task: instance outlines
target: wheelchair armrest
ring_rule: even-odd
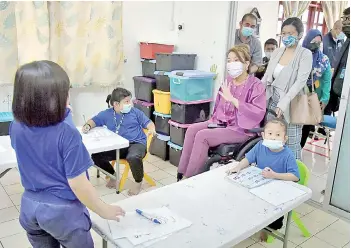
[[[259,133],[263,132],[264,128],[255,128],[247,130],[248,133]]]

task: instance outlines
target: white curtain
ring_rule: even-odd
[[[122,13],[122,2],[107,1],[103,2],[67,2],[34,1],[10,2],[0,1],[0,84],[12,84],[15,72],[20,65],[36,60],[48,59],[60,64],[69,75],[72,87],[82,87],[91,85],[106,86],[114,86],[122,84],[123,64]]]
[[[284,9],[284,13],[285,19],[291,17],[296,17],[300,18],[307,9],[311,1],[282,1]]]
[[[321,3],[323,10],[324,16],[326,23],[327,26],[329,30],[333,28],[334,23],[340,19],[345,8],[346,10],[348,3],[347,1],[321,1]]]

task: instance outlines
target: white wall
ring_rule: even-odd
[[[193,1],[175,2],[153,2],[149,1],[141,2],[125,1],[123,4],[123,24],[124,52],[126,62],[124,66],[124,87],[134,92],[132,76],[141,75],[141,66],[139,52],[139,42],[142,41],[167,43],[176,45],[176,51],[186,53],[197,53],[197,58],[196,69],[209,71],[212,64],[216,64],[220,73],[224,71],[227,37],[227,30],[229,19],[229,2],[197,2]],[[91,88],[89,89],[73,89],[71,92],[71,103],[75,112],[74,120],[77,125],[81,125],[83,121],[82,114],[89,118],[106,107],[105,99],[107,95],[112,89]],[[183,24],[183,31],[177,31],[178,24]],[[174,25],[172,25],[172,16],[174,6]],[[219,74],[219,79],[223,76]]]
[[[250,12],[255,7],[257,8],[261,16],[262,20],[260,30],[260,40],[263,48],[265,41],[270,38],[276,38],[277,31],[278,15],[279,1],[238,1],[237,22],[237,28],[239,28],[239,23],[243,15]]]
[[[158,1],[160,2],[147,1],[143,2],[125,1],[123,4],[123,30],[125,62],[124,67],[124,87],[134,92],[132,76],[141,75],[141,65],[139,55],[139,41],[167,43],[176,45],[176,51],[186,53],[197,53],[196,69],[209,71],[212,64],[216,64],[218,68],[217,70],[220,74],[218,78],[223,78],[222,74],[224,70],[229,18],[229,1],[190,1],[174,2]],[[107,94],[112,91],[112,87],[108,88],[93,88],[89,87],[84,89],[71,89],[71,103],[75,112],[74,119],[75,123],[79,125],[83,123],[83,113],[87,119],[106,107],[105,101]],[[261,27],[261,42],[264,43],[266,39],[273,37],[274,39],[276,33],[278,10],[278,1],[253,2],[241,1],[238,3],[237,24],[245,13],[251,11],[253,7],[257,7],[263,20]],[[12,87],[0,87],[0,111],[8,111],[8,105],[5,101],[8,94],[12,95]],[[183,30],[178,32],[177,28],[178,24],[183,24]],[[174,22],[172,22],[172,16],[174,16]],[[215,88],[218,88],[218,80]]]

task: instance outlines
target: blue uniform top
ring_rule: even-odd
[[[115,113],[114,109],[110,108],[100,112],[99,114],[92,118],[96,126],[105,126],[113,132],[116,132],[118,128],[118,134],[132,143],[140,143],[146,145],[147,138],[143,131],[151,121],[143,112],[136,108],[132,107],[129,113],[123,114]]]
[[[44,191],[49,192],[58,197],[69,200],[76,200],[77,198],[71,189],[68,183],[68,179],[74,178],[85,172],[87,173],[88,168],[94,164],[86,148],[82,142],[82,138],[78,130],[74,125],[70,111],[67,109],[65,120],[53,126],[43,127],[29,127],[22,123],[13,120],[10,126],[10,132],[11,144],[16,153],[17,160],[22,184],[25,189],[30,191],[39,192]]]
[[[274,152],[262,144],[262,141],[261,141],[255,145],[253,149],[252,149],[246,154],[246,158],[250,164],[256,163],[258,168],[263,169],[267,167],[271,168],[274,172],[281,173],[290,173],[294,174],[298,178],[300,178],[297,163],[293,153],[286,145],[283,150],[279,152]]]

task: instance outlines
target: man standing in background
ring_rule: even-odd
[[[340,50],[344,42],[345,36],[345,35],[342,31],[342,24],[341,20],[337,20],[334,24],[333,28],[323,37],[323,52],[329,59],[332,68],[334,68],[333,65],[335,62],[335,57],[336,55]]]
[[[255,74],[256,77],[261,80],[263,77],[266,71],[271,55],[276,48],[278,48],[278,43],[275,39],[271,38],[267,40],[264,45],[264,50],[265,56],[262,61],[263,63],[259,68]]]
[[[342,32],[346,35],[347,39],[344,43],[340,50],[335,57],[335,61],[333,65],[334,71],[331,82],[331,86],[330,99],[328,104],[325,109],[324,114],[330,115],[334,112],[338,111],[339,107],[339,104],[343,86],[348,56],[349,51],[350,39],[350,6],[344,10],[342,18]]]
[[[262,49],[260,41],[255,37],[254,38],[255,31],[257,24],[257,20],[256,16],[250,13],[249,14],[245,14],[240,22],[240,29],[237,29],[235,35],[235,45],[244,44],[249,45],[251,58],[250,73],[251,74],[255,73],[258,69],[258,68],[262,63]]]

